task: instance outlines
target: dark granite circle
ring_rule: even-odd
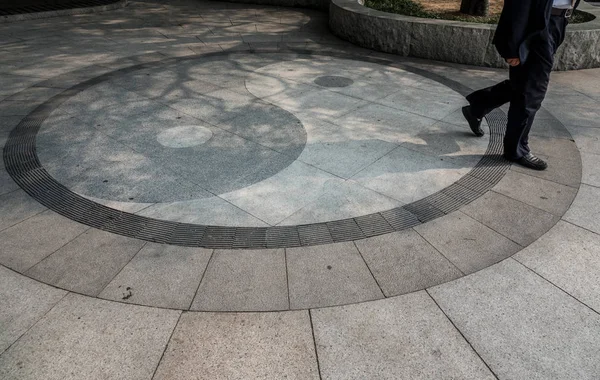
[[[353,84],[355,82],[350,78],[339,76],[320,76],[314,80],[314,83],[320,86],[330,88],[340,88],[347,87]]]
[[[75,85],[42,104],[21,121],[11,133],[5,146],[3,157],[7,171],[19,186],[31,196],[47,207],[64,216],[81,223],[109,232],[158,243],[196,247],[231,249],[251,249],[291,247],[323,244],[354,240],[384,234],[409,228],[455,211],[483,195],[501,179],[510,165],[502,156],[502,139],[506,122],[506,114],[500,110],[493,111],[486,117],[491,135],[487,152],[469,173],[450,186],[432,195],[407,205],[386,211],[348,219],[307,225],[279,227],[238,227],[210,226],[159,220],[113,209],[76,194],[50,176],[38,159],[36,149],[36,136],[41,125],[51,112],[68,99],[93,85],[132,71],[204,57],[215,57],[226,58],[229,53],[210,53],[191,57],[168,58],[163,61],[138,64],[101,75]],[[288,49],[289,54],[326,55],[331,57],[356,60],[385,65],[391,65],[436,81],[464,95],[472,90],[459,83],[423,69],[400,63],[371,57],[356,56],[343,53],[331,53],[325,54],[304,50]],[[70,77],[54,78],[52,84]]]
[[[41,163],[56,180],[77,193],[95,198],[127,202],[133,200],[142,203],[163,203],[207,198],[241,189],[271,177],[292,164],[302,152],[306,144],[307,134],[301,121],[290,112],[266,102],[248,92],[241,102],[229,103],[217,95],[200,93],[189,94],[186,100],[211,116],[211,121],[206,121],[187,112],[178,111],[159,103],[156,98],[142,102],[136,101],[97,107],[78,116],[84,123],[53,125],[50,131],[46,131],[43,124],[35,143]],[[205,142],[177,148],[161,143],[160,135],[184,127],[198,127],[211,133],[212,137]],[[101,83],[112,88],[130,79],[131,72]],[[173,79],[174,83],[185,82],[188,74],[171,71],[176,74]],[[161,74],[163,68],[159,67],[148,71],[148,78]],[[190,61],[192,67],[202,67],[203,61],[197,62]],[[108,137],[99,137],[95,131],[99,131]],[[90,86],[92,92],[96,87]]]

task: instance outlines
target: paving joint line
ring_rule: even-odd
[[[157,363],[152,375],[151,380],[153,380],[155,377],[157,373],[159,367],[164,358],[165,354],[167,351],[175,332],[179,324],[184,312],[180,310],[178,318],[169,337],[166,342],[162,353]]]
[[[128,266],[134,259],[150,242],[146,241],[144,241],[144,242],[138,251],[128,260],[126,264],[122,266],[116,274],[112,277],[110,281],[108,281],[104,287],[94,296],[92,297],[97,298],[102,298],[98,296],[116,279],[126,266]]]
[[[192,308],[193,303],[197,296],[201,285],[203,281],[206,274],[207,273],[215,255],[216,249],[212,249],[211,254],[208,261],[206,266],[203,271],[202,275],[200,276],[200,280],[192,298],[186,310],[187,311],[191,311],[191,306]]]
[[[72,292],[59,288],[55,288],[65,292],[65,294],[41,316],[28,328],[4,350],[0,353],[0,357],[7,353],[12,346],[16,344],[30,331],[44,319],[54,308],[68,296]],[[10,270],[14,272],[18,275],[22,275],[20,273],[8,268]],[[38,280],[33,280],[36,281]]]
[[[442,252],[427,239],[413,227],[411,227],[411,230],[415,232],[418,235],[431,247],[440,255],[454,267],[462,276],[463,277],[468,275],[464,272],[451,260]]]
[[[461,336],[465,342],[469,345],[472,351],[478,356],[481,361],[495,378],[496,380],[500,380],[499,379],[498,375],[494,372],[489,364],[485,361],[481,355],[475,348],[472,343],[468,340],[464,333],[463,333],[449,316],[438,303],[436,299],[431,295],[428,289],[424,289],[425,292],[454,328]]]
[[[311,330],[314,347],[315,355],[319,379],[322,380],[322,373],[319,356],[318,350],[318,346],[316,338],[314,326],[312,313],[312,309],[308,309],[307,312],[308,312]]]
[[[378,280],[373,273],[372,269],[370,267],[364,257],[361,251],[358,247],[356,243],[356,241],[352,241],[353,244],[358,253],[369,272],[372,277],[377,285],[380,291],[383,296],[383,299],[389,298],[385,293]]]
[[[559,290],[563,293],[594,313],[600,316],[600,311],[595,310],[595,309],[579,299],[575,296],[553,282],[534,270],[523,263],[513,256],[508,259],[511,259],[528,270],[530,272],[542,279],[549,284]]]

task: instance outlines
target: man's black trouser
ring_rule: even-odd
[[[567,19],[560,16],[551,16],[547,32],[535,40],[531,42],[529,56],[524,64],[510,68],[509,79],[491,87],[479,90],[467,96],[474,116],[481,118],[494,109],[510,101],[507,128],[504,140],[504,154],[509,159],[516,160],[526,155],[530,152],[528,144],[528,136],[536,113],[540,108],[546,93],[554,60],[554,55],[564,38]]]

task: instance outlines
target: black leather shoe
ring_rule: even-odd
[[[541,171],[546,169],[548,165],[547,164],[546,162],[531,153],[528,153],[528,154],[515,161],[516,162],[521,165],[528,168]]]
[[[484,136],[484,132],[481,127],[482,119],[474,116],[471,111],[471,106],[466,106],[462,108],[462,112],[465,118],[468,122],[471,130],[476,136],[480,137]]]

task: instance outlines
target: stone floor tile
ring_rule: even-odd
[[[420,130],[417,134],[402,145],[402,147],[442,159],[449,159],[464,166],[475,166],[483,157],[488,147],[489,141],[489,133],[481,138],[475,138],[469,128],[462,125],[460,126],[444,122],[438,122],[430,127]]]
[[[154,378],[156,380],[171,380],[197,378],[218,380],[253,379],[319,379],[319,374],[312,335],[310,319],[307,310],[293,312],[261,313],[206,313],[186,312],[182,316]]]
[[[556,138],[551,138],[539,136],[531,136],[529,139],[529,144],[533,152],[537,154],[549,157],[553,157],[570,160],[575,159],[578,155],[578,151],[576,143],[572,139]]]
[[[12,179],[6,170],[2,169],[4,165],[0,165],[0,195],[2,195],[6,194],[18,189],[19,187]]]
[[[408,230],[355,241],[356,245],[383,291],[386,297],[394,296],[420,290],[461,277],[462,273],[458,269],[417,233],[413,230]]]
[[[554,105],[552,108],[552,114],[565,125],[576,125],[586,127],[598,127],[598,119],[600,116],[597,106],[593,105],[565,104],[560,105]]]
[[[572,139],[572,137],[568,130],[563,125],[560,121],[554,118],[543,119],[539,119],[535,118],[530,133],[531,136],[537,136],[549,138],[555,138]]]
[[[300,309],[336,305],[359,302],[383,298],[383,294],[377,284],[360,254],[352,242],[318,246],[286,249],[290,303],[291,309]]]
[[[401,146],[354,175],[351,179],[366,187],[406,204],[416,201],[434,193],[450,185],[468,173],[470,167],[463,166],[459,163],[420,153]]]
[[[334,124],[338,127],[337,133],[357,141],[381,140],[399,145],[408,142],[415,142],[419,141],[418,134],[439,122],[435,119],[400,110],[386,106],[374,103],[370,103],[331,121]],[[330,135],[325,135],[326,139]]]
[[[285,258],[284,249],[277,250],[216,250],[205,273],[191,308],[192,310],[213,311],[256,311],[285,310],[289,308]]]
[[[493,189],[494,191],[527,204],[538,208],[558,216],[562,216],[567,210],[571,204],[577,193],[577,189],[542,179],[517,172],[511,170],[507,172],[503,178]]]
[[[213,197],[206,199],[202,199],[184,202],[159,203],[140,210],[137,214],[153,218],[182,222],[208,225],[231,226],[264,227],[269,226],[265,222],[246,212],[226,201],[218,197]]]
[[[531,245],[515,255],[513,258],[595,310],[600,313],[600,266],[600,235],[594,233],[566,222],[561,221],[546,234]]]
[[[522,246],[527,246],[538,238],[551,228],[560,218],[539,209],[495,192],[489,191],[477,200],[462,208],[461,211],[476,220],[497,232],[507,237]]]
[[[70,220],[50,210],[47,210],[1,232],[0,239],[2,246],[0,253],[0,263],[19,272],[24,272],[89,229],[90,227]]]
[[[43,212],[46,208],[21,190],[16,190],[0,196],[0,231],[15,225],[30,217]]]
[[[27,271],[26,274],[43,282],[80,293],[95,296],[105,287],[146,243],[142,241],[121,236],[98,230],[92,229],[78,237]]]
[[[221,195],[220,197],[237,207],[272,225],[277,224],[322,195],[329,181],[342,181],[331,174],[301,162],[296,161],[288,167],[271,177],[265,180],[242,189]]]
[[[333,308],[311,310],[316,344],[323,379],[472,379],[482,380],[495,378],[486,366],[426,293],[424,291],[411,294],[378,301]]]
[[[180,315],[179,311],[163,310],[99,300],[72,294],[63,299],[16,343],[0,357],[0,378],[7,380],[46,379],[149,379],[153,374]]]
[[[58,302],[67,294],[67,292],[45,285],[0,266],[0,305],[3,305],[0,309],[0,353],[4,352],[11,345],[23,334],[40,319]]]
[[[580,152],[585,152],[597,154],[600,154],[600,128],[573,126],[568,125],[567,128],[571,133],[575,141]]]
[[[568,211],[567,211],[562,218],[574,224],[600,234],[600,202],[597,200],[600,199],[600,188],[583,184],[582,184],[576,197]]]
[[[595,379],[600,371],[600,361],[596,360],[600,353],[600,316],[579,302],[512,259],[501,263],[461,279],[430,289],[431,295],[482,358],[500,379]]]
[[[519,251],[522,247],[512,241],[461,212],[456,212],[421,225],[414,229],[465,274],[474,272],[507,258]]]
[[[298,159],[306,163],[333,174],[340,177],[348,179],[367,166],[372,164],[379,159],[384,156],[397,147],[396,144],[391,143],[377,139],[352,139],[351,133],[348,139],[337,141],[327,141],[319,142],[314,140],[309,142]]]
[[[600,154],[595,154],[584,152],[581,153],[582,165],[582,177],[581,182],[585,184],[597,187],[600,187],[600,173],[598,169],[600,168]]]
[[[212,253],[212,250],[196,248],[172,246],[149,243],[137,254],[106,287],[99,295],[99,297],[124,302],[158,307],[178,309],[188,309],[192,301]]]
[[[454,112],[464,104],[464,97],[457,93],[453,94],[449,93],[445,93],[442,97],[436,97],[434,93],[414,87],[405,87],[400,91],[376,101],[377,103],[381,104],[420,115],[440,120]],[[423,102],[423,99],[428,99],[427,102]]]
[[[387,210],[402,206],[402,203],[393,199],[366,188],[353,181],[331,181],[326,187],[322,195],[316,200],[284,220],[278,225],[297,225],[340,220]]]

